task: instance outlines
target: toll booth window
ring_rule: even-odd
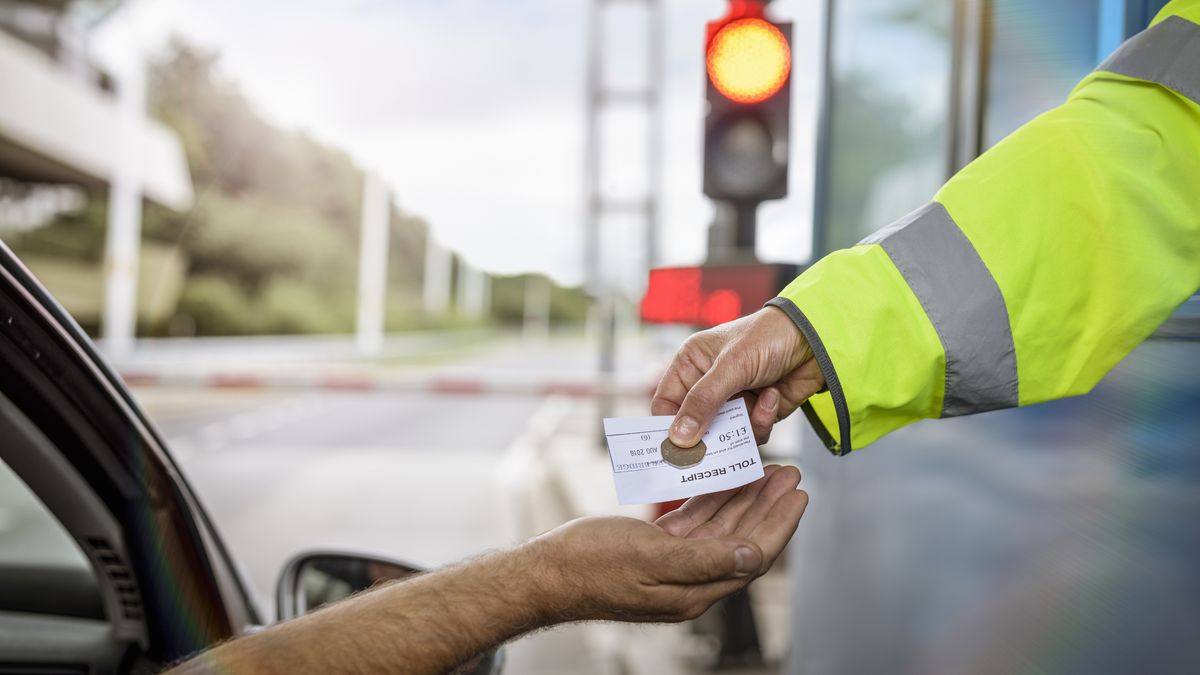
[[[991,4],[990,35],[982,135],[984,148],[991,146],[1037,115],[1063,102],[1076,83],[1102,61],[1121,42],[1124,16],[1122,3],[1102,2],[1095,0],[1059,0],[1055,2],[1040,0],[996,0]]]
[[[944,180],[950,86],[952,2],[918,3],[896,0],[835,0],[833,8],[830,54],[829,146],[823,222],[815,224],[822,229],[823,249],[828,250],[854,245],[859,239],[926,202]]]

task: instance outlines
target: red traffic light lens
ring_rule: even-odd
[[[787,39],[779,29],[768,21],[758,18],[745,18],[730,22],[719,29],[711,39],[706,57],[708,75],[718,91],[731,100],[746,104],[758,103],[771,97],[783,87],[790,72],[791,56]]]

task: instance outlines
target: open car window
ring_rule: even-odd
[[[96,619],[104,619],[101,596],[92,567],[72,537],[33,492],[0,457],[0,610]]]

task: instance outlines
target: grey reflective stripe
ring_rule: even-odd
[[[1200,104],[1200,25],[1177,16],[1171,16],[1130,38],[1104,62],[1097,69],[1157,83],[1167,87]]]
[[[997,284],[973,246],[941,204],[931,202],[867,238],[862,244],[879,244],[886,251],[918,299],[942,342],[946,360],[945,394],[941,415],[948,417],[1018,406],[1018,378],[1014,345],[1005,301]]]

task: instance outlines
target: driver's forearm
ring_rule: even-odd
[[[547,568],[540,562],[539,545],[535,542],[516,549],[491,554],[363,594],[256,634],[236,639],[207,652],[171,671],[172,675],[213,672],[232,673],[364,673],[369,672],[444,673],[509,639],[560,620],[553,601],[555,585]]]

